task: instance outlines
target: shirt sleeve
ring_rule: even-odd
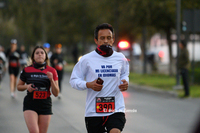
[[[83,59],[79,61],[74,67],[71,75],[70,82],[71,86],[76,89],[79,90],[83,90],[87,89],[86,82],[84,79],[85,79],[85,76],[87,72],[87,64]]]
[[[125,79],[129,84],[129,64],[126,58],[124,57],[123,61],[122,72],[121,70],[120,80],[121,80]]]
[[[26,82],[26,78],[25,73],[26,73],[24,69],[21,71],[20,78],[23,82]]]
[[[53,68],[52,74],[53,72],[53,77],[54,81],[57,81],[58,80],[58,76],[57,71]]]

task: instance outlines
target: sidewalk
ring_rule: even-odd
[[[172,97],[178,97],[178,93],[177,93],[174,91],[168,91],[157,88],[152,87],[148,86],[143,86],[132,83],[129,83],[129,87],[130,87],[135,90],[137,91],[144,92],[152,93],[165,96]]]

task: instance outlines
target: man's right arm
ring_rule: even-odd
[[[76,89],[79,90],[84,90],[89,88],[94,90],[95,91],[101,91],[101,90],[103,87],[104,86],[96,83],[97,80],[95,79],[94,81],[88,82],[85,81],[85,77],[87,73],[88,67],[87,69],[86,61],[80,60],[74,67],[71,75],[70,82],[71,86]]]
[[[83,90],[87,89],[86,82],[84,79],[85,79],[85,75],[87,71],[87,67],[85,63],[80,60],[74,67],[70,78],[70,83],[72,87],[78,90]]]
[[[90,88],[94,90],[95,91],[101,91],[103,87],[104,86],[95,82],[98,80],[95,80],[91,82],[87,82],[86,84],[87,88]]]

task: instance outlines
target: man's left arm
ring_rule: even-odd
[[[129,64],[127,60],[128,59],[124,60],[122,69],[120,77],[121,83],[119,86],[120,91],[126,91],[128,89],[129,79]]]

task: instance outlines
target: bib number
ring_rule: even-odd
[[[115,97],[96,97],[96,113],[105,113],[114,112],[115,110]]]
[[[18,65],[17,61],[10,61],[9,64],[11,67],[17,67]]]
[[[33,95],[33,99],[47,99],[47,91],[34,91]]]

